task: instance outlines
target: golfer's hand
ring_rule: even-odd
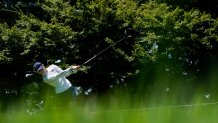
[[[70,69],[75,70],[79,70],[81,66],[79,65],[74,65],[70,67],[72,68]]]

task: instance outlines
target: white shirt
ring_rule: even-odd
[[[60,93],[65,91],[71,87],[72,85],[69,80],[64,77],[66,77],[72,74],[78,72],[75,70],[73,71],[69,68],[65,70],[63,70],[59,67],[55,65],[51,65],[47,68],[47,72],[44,76],[43,74],[43,81],[48,84],[54,87],[55,87],[55,91],[56,93]]]

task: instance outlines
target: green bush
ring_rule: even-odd
[[[42,54],[50,63],[54,63],[58,59],[62,60],[64,68],[72,64],[81,64],[104,49],[117,41],[126,37],[123,41],[102,54],[92,61],[87,64],[90,68],[86,73],[82,72],[77,75],[76,79],[72,78],[76,81],[83,81],[82,85],[86,87],[93,87],[97,89],[104,90],[115,85],[119,85],[123,86],[128,84],[128,80],[134,80],[139,76],[154,72],[157,67],[160,72],[166,73],[170,76],[180,77],[187,81],[195,79],[204,74],[210,62],[208,59],[216,58],[217,44],[217,19],[212,18],[209,14],[200,12],[199,10],[186,11],[178,7],[174,8],[162,3],[158,3],[154,1],[148,1],[140,4],[134,1],[130,0],[121,1],[117,0],[83,1],[77,1],[47,0],[35,2],[44,14],[41,18],[34,13],[17,12],[19,17],[14,24],[9,26],[5,23],[0,25],[0,43],[1,47],[0,56],[0,62],[2,67],[3,73],[10,68],[11,74],[20,73],[15,75],[16,76],[24,79],[26,71],[31,71],[33,63],[37,54]],[[152,80],[153,76],[147,76],[143,82],[145,85]]]

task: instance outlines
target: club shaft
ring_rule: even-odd
[[[114,46],[118,43],[124,40],[126,37],[123,38],[109,46],[100,52],[89,59],[82,64],[83,65],[87,64],[89,62],[101,54],[106,51],[110,48]]]

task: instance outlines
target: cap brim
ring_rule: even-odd
[[[43,69],[43,68],[42,64],[37,70],[37,73],[38,71]]]

